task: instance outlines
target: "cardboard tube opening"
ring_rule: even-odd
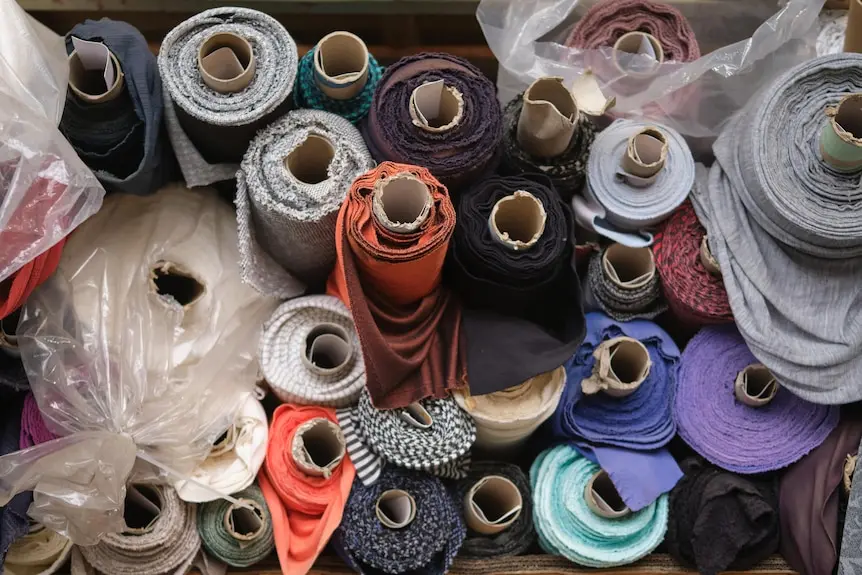
[[[382,179],[375,184],[372,202],[372,211],[377,221],[388,230],[400,233],[410,233],[416,231],[425,221],[429,215],[432,203],[431,193],[426,184],[411,174],[407,173],[401,173],[386,179]]]
[[[704,235],[701,242],[700,249],[700,260],[705,269],[711,274],[721,276],[721,271],[718,262],[711,252],[708,241],[708,236]]]
[[[345,441],[340,428],[330,420],[323,418],[315,418],[301,425],[298,429],[293,439],[292,453],[297,466],[309,475],[329,477],[333,469],[341,463],[345,455]]]
[[[635,340],[625,340],[617,343],[612,346],[611,355],[611,369],[621,383],[630,385],[642,381],[645,370],[648,370],[650,366],[650,360],[648,352],[643,344]]]
[[[647,247],[638,248],[626,246],[621,244],[613,244],[604,252],[602,261],[604,274],[616,285],[625,289],[635,289],[645,286],[654,278],[656,271],[654,257],[651,249]]]
[[[463,115],[463,109],[464,103],[462,94],[455,87],[446,86],[442,80],[423,83],[412,92],[410,100],[410,112],[413,124],[427,131],[438,132],[448,131],[459,124]]]
[[[316,371],[324,373],[334,372],[343,367],[348,363],[352,355],[352,346],[350,342],[350,337],[346,329],[339,325],[330,323],[321,323],[310,330],[306,338],[306,345],[304,359],[307,366]]]
[[[777,381],[771,372],[762,364],[752,364],[740,371],[736,378],[734,388],[736,397],[740,402],[753,407],[759,407],[767,404],[772,401],[778,392],[779,386]]]
[[[320,41],[315,49],[314,59],[315,73],[315,80],[322,92],[331,98],[338,100],[346,100],[354,97],[360,93],[367,84],[369,55],[367,47],[363,41],[356,35],[343,31],[339,31],[328,34]]]
[[[667,137],[658,128],[648,127],[631,136],[628,141],[626,151],[621,162],[621,166],[625,173],[624,176],[629,183],[636,187],[642,187],[653,183],[665,165],[668,151]]]
[[[862,94],[854,94],[843,97],[837,106],[826,108],[826,114],[829,120],[821,133],[820,145],[822,158],[838,171],[854,171],[862,169]]]
[[[154,523],[160,516],[163,504],[160,491],[151,485],[141,484],[133,484],[128,486],[124,506],[124,518],[126,526],[126,532],[140,534],[152,531]]]
[[[264,513],[257,501],[243,498],[238,501],[246,505],[244,508],[233,503],[225,513],[224,524],[226,531],[235,539],[242,541],[250,541],[260,536],[264,531],[265,526],[264,519]]]
[[[212,89],[221,93],[235,93],[243,90],[251,83],[255,72],[255,62],[253,48],[248,40],[236,34],[228,32],[218,32],[207,38],[201,45],[198,52],[198,69],[205,84]]]
[[[94,49],[90,49],[87,53],[80,53],[76,50],[71,53],[68,58],[69,72],[69,87],[78,98],[89,103],[103,103],[113,100],[121,94],[124,86],[124,78],[119,61],[114,54],[102,44],[103,56]],[[100,45],[100,43],[86,42],[87,46]]]
[[[524,93],[522,109],[518,120],[517,137],[519,146],[533,156],[547,158],[557,157],[567,150],[574,134],[579,112],[574,96],[563,84],[563,79],[557,76],[537,79]]]
[[[20,315],[21,311],[20,308],[0,320],[0,340],[3,340],[10,345],[17,347],[17,331],[20,320]]]
[[[164,299],[172,301],[185,308],[195,303],[202,297],[206,291],[204,285],[200,282],[190,273],[177,264],[160,260],[152,270],[151,275],[152,288],[158,295]]]
[[[535,245],[544,232],[547,216],[544,206],[540,200],[526,191],[518,190],[513,194],[500,199],[494,206],[489,217],[489,225],[492,233],[496,239],[508,247],[516,251],[527,249]]]
[[[648,376],[651,368],[651,361],[648,351],[642,342],[629,337],[621,336],[604,341],[594,350],[593,355],[595,359],[592,374],[581,382],[582,391],[588,395],[603,392],[613,397],[625,397],[635,392]]]
[[[619,493],[613,484],[608,474],[604,470],[600,470],[590,479],[585,488],[585,497],[588,507],[599,516],[611,519],[621,518],[630,514],[631,510],[627,507]]]
[[[465,496],[465,518],[469,528],[478,533],[485,535],[495,534],[503,531],[515,522],[519,516],[523,505],[522,496],[516,485],[510,479],[500,476],[486,476],[475,483]]]
[[[387,490],[381,494],[376,503],[376,514],[380,522],[386,527],[394,529],[399,529],[407,526],[415,519],[416,511],[416,504],[414,499],[408,492],[401,490]]]
[[[31,535],[39,533],[45,530],[44,525],[28,517],[28,534],[32,534]]]
[[[433,419],[430,413],[418,402],[414,402],[402,409],[399,413],[400,418],[415,427],[422,429],[429,429],[433,424]]]
[[[329,167],[335,155],[335,148],[327,138],[314,134],[309,134],[304,141],[291,151],[285,159],[285,166],[289,173],[299,181],[309,184],[317,184],[329,179]]]
[[[614,45],[614,62],[618,69],[624,73],[635,75],[652,75],[664,60],[663,47],[656,37],[647,33],[634,31],[625,34],[618,39]],[[621,56],[620,52],[636,56]]]

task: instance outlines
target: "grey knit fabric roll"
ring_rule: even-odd
[[[316,110],[294,110],[260,132],[250,145],[237,176],[237,205],[242,276],[244,280],[263,293],[280,297],[297,296],[298,280],[308,285],[322,284],[333,268],[335,261],[335,225],[339,209],[354,179],[375,165],[357,128],[344,118],[328,112]],[[311,179],[306,175],[295,175],[286,164],[288,156],[295,151],[300,152],[310,136],[323,137],[331,146],[332,157],[325,169],[326,178],[316,183],[309,183],[298,178]],[[300,161],[307,165],[316,161],[307,156]]]
[[[862,268],[862,189],[859,172],[847,174],[834,170],[820,157],[820,133],[828,119],[824,112],[827,105],[835,105],[845,95],[862,91],[862,54],[841,54],[816,58],[789,71],[752,101],[740,116],[733,119],[714,145],[716,162],[708,173],[701,167],[693,196],[696,211],[707,229],[713,254],[718,260],[736,322],[752,353],[793,393],[817,403],[848,403],[862,398],[862,298],[858,297]]]
[[[586,306],[603,311],[617,321],[629,321],[635,319],[653,319],[668,309],[662,297],[660,279],[658,273],[654,273],[650,279],[635,287],[625,287],[614,282],[608,275],[603,268],[602,258],[607,248],[593,254],[590,261],[583,291]]]

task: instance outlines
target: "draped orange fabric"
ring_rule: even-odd
[[[313,419],[326,418],[337,425],[335,410],[329,408],[283,404],[275,410],[270,428],[266,459],[258,481],[271,514],[277,555],[284,575],[304,575],[309,571],[340,522],[355,474],[355,467],[346,455],[328,478],[306,475],[296,464],[291,455],[294,437],[299,426]]]

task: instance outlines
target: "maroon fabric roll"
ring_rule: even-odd
[[[36,401],[32,393],[27,393],[24,402],[21,418],[20,447],[22,449],[28,448],[57,438],[47,427],[45,423]]]

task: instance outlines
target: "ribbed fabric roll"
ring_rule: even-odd
[[[361,344],[367,377],[366,385],[375,406],[380,409],[399,408],[425,398],[447,397],[448,390],[464,386],[465,368],[460,349],[461,307],[453,294],[440,284],[443,264],[455,224],[455,211],[446,189],[425,168],[385,162],[355,180],[339,213],[336,228],[337,263],[327,286],[328,293],[337,296],[350,308]],[[394,222],[385,214],[384,193],[393,182],[397,189],[410,189],[409,200],[419,199],[422,204],[420,209],[393,210]]]
[[[426,168],[456,194],[466,185],[494,171],[499,161],[499,146],[502,136],[502,114],[496,98],[496,87],[481,71],[464,59],[446,53],[422,53],[402,58],[387,69],[377,86],[367,120],[363,127],[365,139],[375,160],[418,165]],[[412,106],[414,91],[421,86],[442,81],[442,89],[453,101],[452,117],[443,117],[444,111],[436,118],[424,118]]]
[[[272,520],[261,490],[253,485],[234,494],[235,499],[250,506],[251,510],[239,507],[223,499],[202,504],[198,509],[197,526],[204,550],[216,559],[230,566],[242,568],[254,565],[268,556],[274,548]]]
[[[7,575],[52,575],[65,566],[73,546],[71,540],[39,524],[32,524],[29,533],[12,544],[7,553],[3,572]]]
[[[557,407],[566,382],[566,372],[562,366],[552,371],[538,375],[518,385],[496,392],[484,395],[472,396],[468,390],[455,390],[452,395],[460,407],[470,415],[475,423],[477,433],[474,447],[489,452],[507,454],[516,451],[523,446],[535,430],[545,421],[552,416]]]
[[[125,22],[103,18],[99,20],[88,20],[73,27],[66,37],[67,53],[73,53],[72,37],[105,45],[119,62],[120,70],[113,71],[117,75],[122,74],[123,89],[118,96],[108,101],[95,103],[84,101],[71,90],[67,92],[66,102],[59,128],[85,163],[90,167],[107,190],[141,195],[153,193],[171,179],[172,165],[171,150],[162,130],[163,106],[163,87],[156,61],[143,35],[133,26]]]
[[[2,570],[7,553],[11,545],[29,532],[29,525],[28,510],[33,500],[33,494],[30,490],[13,496],[8,504],[0,508],[0,570]],[[0,456],[4,456],[19,450],[19,445],[21,430],[21,416],[25,394],[18,393],[5,398],[0,409]]]
[[[244,280],[262,292],[284,298],[294,297],[303,292],[303,283],[312,287],[322,285],[335,264],[335,227],[338,211],[354,179],[375,165],[359,131],[345,119],[328,112],[316,110],[294,110],[259,132],[249,146],[237,175],[237,213],[239,233],[240,264]]]
[[[574,241],[574,224],[570,209],[559,197],[547,177],[537,174],[526,177],[495,177],[486,179],[463,195],[459,203],[457,224],[450,259],[452,282],[464,300],[464,332],[466,340],[468,378],[471,394],[480,395],[509,388],[562,365],[580,345],[585,330],[578,277],[571,264]],[[522,242],[514,246],[504,243],[502,234]],[[499,212],[502,202],[511,202],[508,214]],[[533,221],[533,216],[541,216],[541,226]]]
[[[365,369],[359,341],[348,309],[338,298],[326,295],[313,295],[294,299],[282,304],[264,325],[260,343],[259,359],[262,372],[273,393],[282,401],[288,403],[337,407],[355,405],[365,385]]]
[[[688,343],[682,357],[678,385],[674,400],[674,413],[680,437],[704,458],[724,469],[745,474],[761,473],[780,469],[796,461],[822,443],[838,424],[840,411],[837,406],[816,405],[796,396],[788,390],[779,387],[773,397],[768,383],[760,389],[749,387],[746,393],[764,400],[762,405],[745,404],[740,397],[739,380],[747,367],[759,365],[734,326],[706,326]]]
[[[279,22],[267,14],[250,9],[234,7],[220,7],[204,11],[179,24],[163,39],[158,58],[159,69],[165,88],[165,116],[168,133],[187,185],[191,187],[202,186],[233,178],[248,145],[258,131],[287,111],[297,69],[297,50],[293,39]],[[254,55],[253,77],[245,88],[233,93],[221,93],[205,84],[198,69],[198,55],[203,43],[214,35],[224,33],[236,35],[248,42]],[[243,69],[248,70],[252,67],[247,61]]]
[[[693,458],[683,462],[684,476],[670,494],[670,512],[666,542],[669,551],[677,560],[694,567],[703,575],[717,575],[726,570],[743,571],[754,566],[778,550],[779,536],[779,519],[777,487],[775,477],[743,477],[712,467]]]
[[[661,295],[661,281],[654,264],[650,262],[650,271],[644,273],[634,272],[634,268],[628,269],[616,268],[609,257],[609,248],[605,247],[592,256],[589,264],[584,292],[585,302],[602,311],[617,321],[628,321],[634,319],[654,319],[667,310],[667,305]],[[639,248],[647,252],[640,252],[641,257],[645,253],[652,257],[647,248]],[[626,249],[623,245],[616,249]],[[630,275],[621,275],[625,272]]]
[[[342,558],[353,570],[362,575],[425,573],[429,575],[443,575],[448,572],[465,538],[466,530],[458,505],[439,479],[425,474],[388,466],[377,483],[367,487],[358,482],[354,484],[344,514],[344,518],[333,539],[334,547]],[[394,492],[398,494],[391,508],[380,504],[382,495]],[[403,514],[404,508],[397,509],[398,502],[414,513]]]
[[[614,518],[599,516],[588,504],[587,497],[590,481],[600,469],[597,465],[580,455],[576,449],[566,444],[542,452],[533,463],[529,473],[533,491],[534,521],[541,546],[546,552],[564,557],[577,564],[592,567],[612,567],[632,563],[652,552],[663,541],[668,521],[668,497],[664,495],[644,509]]]
[[[35,399],[32,393],[28,392],[24,399],[21,417],[20,449],[25,449],[57,438],[47,427],[45,423]]]

